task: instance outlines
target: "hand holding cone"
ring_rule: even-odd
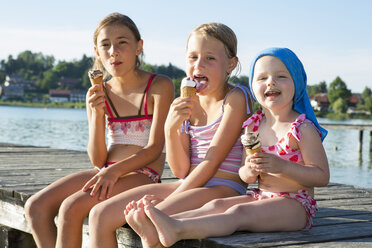
[[[252,155],[256,153],[261,152],[261,144],[258,138],[258,132],[250,132],[248,131],[248,127],[245,128],[245,133],[241,136],[241,140],[243,147],[244,145],[245,150],[248,155]],[[263,173],[260,173],[260,177],[262,180],[263,176]]]

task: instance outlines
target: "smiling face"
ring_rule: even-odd
[[[136,67],[136,58],[141,54],[142,50],[142,40],[138,41],[135,39],[134,35],[130,29],[124,25],[117,24],[115,25],[109,25],[101,29],[97,37],[97,45],[95,46],[95,50],[98,57],[107,71],[113,76],[121,76],[125,75],[129,71],[133,71]]]
[[[229,59],[226,53],[226,50],[222,42],[212,37],[211,37],[197,33],[192,33],[188,42],[186,57],[186,72],[188,76],[203,84],[203,89],[197,94],[203,95],[210,93],[224,86],[226,79],[226,74],[229,73],[234,69],[236,64],[233,64],[233,59]]]
[[[284,107],[288,107],[292,108],[295,89],[294,83],[290,73],[285,65],[281,60],[276,57],[272,56],[264,56],[258,59],[254,67],[254,71],[252,85],[253,92],[257,100],[263,108],[272,109],[280,109]]]

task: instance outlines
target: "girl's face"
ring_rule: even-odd
[[[292,78],[287,68],[283,62],[276,57],[272,56],[263,56],[257,60],[254,70],[252,85],[253,92],[257,100],[264,108],[271,109],[280,109],[284,107],[288,106],[292,108],[295,89],[294,83]]]
[[[97,37],[97,46],[95,47],[96,55],[100,60],[107,71],[113,76],[121,76],[125,75],[129,71],[134,70],[136,66],[136,57],[142,53],[143,40],[137,41],[132,32],[129,28],[124,25],[117,24],[115,25],[109,25],[101,29]]]
[[[205,85],[198,94],[203,95],[210,93],[224,86],[227,73],[230,73],[236,67],[235,59],[229,59],[226,53],[225,48],[222,42],[212,37],[206,36],[196,33],[195,33],[190,36],[188,43],[186,55],[186,72],[188,76]]]

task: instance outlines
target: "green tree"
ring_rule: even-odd
[[[365,88],[362,93],[361,95],[361,99],[363,105],[364,104],[366,99],[372,95],[372,91],[369,87],[365,87]]]
[[[59,78],[57,74],[52,70],[49,70],[43,73],[43,79],[39,79],[36,83],[40,90],[44,92],[48,92],[49,90],[57,87],[58,80]]]
[[[327,93],[327,85],[325,81],[321,81],[320,83],[313,85],[307,85],[307,91],[309,96],[313,96],[319,93]]]
[[[175,97],[179,97],[180,95],[180,89],[182,78],[176,78],[172,79],[172,80],[174,84],[175,90]]]
[[[344,100],[350,97],[351,95],[351,91],[347,88],[346,84],[340,77],[336,77],[336,79],[330,83],[330,85],[328,91],[328,98],[330,102],[332,109],[334,104],[338,98],[344,99]]]
[[[346,113],[348,108],[348,104],[347,104],[346,100],[342,99],[343,98],[339,98],[334,102],[333,107],[333,109],[335,113],[340,114]]]
[[[232,76],[230,79],[230,83],[231,81],[234,85],[238,84],[243,85],[247,87],[249,87],[249,80],[248,76],[242,75],[238,77],[236,76]]]
[[[366,97],[364,101],[365,101],[364,106],[366,111],[370,111],[368,112],[372,113],[372,95],[371,95],[367,97]]]

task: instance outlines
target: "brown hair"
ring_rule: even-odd
[[[107,26],[112,25],[123,25],[129,28],[132,32],[137,42],[141,40],[141,36],[138,29],[136,25],[132,20],[132,19],[125,15],[118,13],[112,13],[107,16],[100,21],[94,33],[93,40],[95,46],[97,46],[97,39],[99,34],[101,30]],[[106,75],[108,73],[105,71],[103,66],[100,61],[99,61],[95,57],[93,68],[102,70]],[[136,68],[140,68],[142,61],[143,51],[140,56],[137,56],[136,61]]]

